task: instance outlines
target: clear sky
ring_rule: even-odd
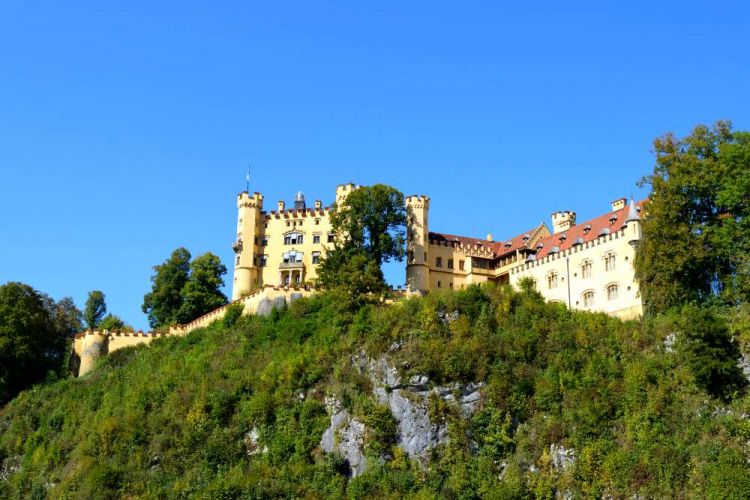
[[[71,295],[82,308],[89,289],[104,290],[110,310],[139,329],[148,326],[140,307],[154,266],[182,245],[195,255],[212,250],[231,268],[237,192],[243,189],[246,166],[252,164],[251,190],[263,192],[270,207],[302,190],[310,200],[332,201],[338,182],[389,183],[406,192],[431,196],[431,230],[483,237],[490,231],[499,241],[546,221],[553,210],[574,209],[581,220],[603,213],[615,197],[646,194],[635,182],[652,169],[651,141],[668,130],[684,136],[693,125],[728,118],[740,129],[750,129],[750,5],[747,1],[665,2],[311,2],[140,2],[4,0],[0,6],[0,282],[23,281],[57,298]],[[387,268],[391,283],[404,282],[403,265]]]

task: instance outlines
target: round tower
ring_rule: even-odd
[[[430,199],[426,196],[411,195],[406,198],[407,219],[407,252],[406,283],[408,292],[424,294],[429,290],[429,273],[428,260],[429,242],[428,215]]]
[[[237,197],[238,218],[237,233],[233,246],[235,254],[233,286],[232,291],[232,300],[238,299],[242,294],[250,291],[258,285],[259,272],[256,260],[256,256],[259,243],[258,238],[262,214],[263,195],[256,192],[251,195],[247,192],[241,192]]]

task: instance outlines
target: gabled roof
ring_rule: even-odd
[[[443,233],[429,232],[429,239],[430,241],[467,246],[479,246],[491,251],[495,258],[514,252],[520,249],[533,249],[533,244],[537,240],[540,233],[545,234],[550,233],[544,222],[529,231],[520,234],[508,240],[496,241],[461,236]],[[528,237],[525,242],[526,235]]]
[[[641,200],[627,205],[623,208],[614,212],[608,212],[588,221],[578,224],[565,231],[542,238],[539,242],[543,246],[536,252],[536,259],[542,258],[550,254],[553,248],[557,248],[557,251],[563,251],[569,249],[575,244],[582,244],[594,240],[603,234],[609,234],[617,231],[623,228],[632,214],[631,210],[639,211],[646,200]],[[633,203],[635,203],[634,210],[629,206]]]

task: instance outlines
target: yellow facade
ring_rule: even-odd
[[[330,222],[330,217],[333,206],[325,206],[317,199],[312,207],[307,207],[303,194],[299,192],[292,208],[287,208],[285,202],[279,201],[275,210],[264,212],[263,197],[260,193],[241,192],[237,197],[238,219],[237,232],[234,245],[235,257],[232,296],[233,301],[263,285],[285,286],[303,286],[317,278],[316,270],[318,261],[333,244],[334,238]],[[358,186],[350,183],[337,186],[335,202],[340,202]]]

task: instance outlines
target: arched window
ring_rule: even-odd
[[[591,260],[587,259],[582,263],[581,268],[581,272],[582,278],[587,279],[585,278],[590,278],[592,273],[592,264]]]
[[[604,259],[605,263],[605,269],[606,271],[610,271],[615,270],[615,254],[612,252],[610,252],[605,255]]]
[[[608,286],[607,285],[606,291],[607,289],[607,299],[610,301],[615,300],[618,298],[618,294],[619,288],[617,284],[612,284]]]
[[[590,307],[594,305],[594,292],[590,290],[583,293],[583,302],[585,307]]]

